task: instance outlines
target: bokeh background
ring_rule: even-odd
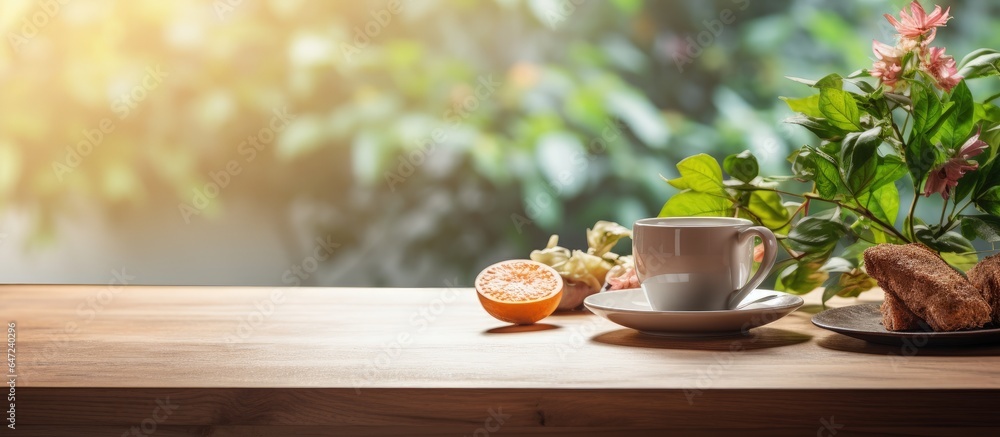
[[[106,283],[117,278],[144,284],[427,286],[468,285],[483,266],[498,260],[526,256],[556,232],[565,247],[585,248],[584,230],[601,218],[625,223],[656,214],[673,190],[659,176],[673,176],[676,161],[701,151],[720,157],[749,148],[760,158],[764,172],[787,175],[786,155],[801,144],[817,142],[804,130],[780,122],[791,114],[778,96],[804,96],[810,92],[783,76],[817,78],[832,72],[845,74],[871,65],[871,39],[889,42],[893,33],[881,14],[898,12],[906,1],[620,0],[422,0],[398,1],[240,0],[192,1],[5,0],[0,3],[0,267],[0,282]],[[946,1],[956,18],[937,36],[957,58],[977,47],[1000,47],[996,1]]]

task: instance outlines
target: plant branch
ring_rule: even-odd
[[[917,203],[919,199],[920,195],[918,190],[914,189],[914,192],[911,204],[908,211],[907,218],[908,230],[911,238],[915,238],[914,220],[914,216]]]
[[[958,220],[960,213],[973,203],[971,199],[964,203],[961,207],[955,206],[952,213],[949,217],[947,224],[943,224],[941,228],[941,234],[949,231],[955,227],[958,223]]]
[[[827,199],[811,193],[806,193],[806,195],[802,195],[773,188],[766,188],[760,187],[749,186],[735,188],[754,191],[771,191],[780,194],[805,199],[815,199],[833,204],[856,213],[867,218],[879,226],[882,230],[892,234],[899,239],[905,242],[911,242],[911,239],[902,234],[892,225],[888,224],[876,217],[869,211],[865,208],[852,206],[833,199]]]
[[[759,225],[764,226],[762,221],[759,216],[758,216],[747,208],[741,207],[737,207],[736,210],[737,211],[736,215],[738,216],[740,210],[741,210],[748,214],[753,220],[755,224]],[[791,258],[798,260],[802,257],[802,254],[797,254],[785,243],[783,239],[778,240],[779,245],[788,253]]]
[[[790,213],[789,219],[780,226],[778,227],[779,229],[784,227],[790,225],[792,221],[794,221],[796,215],[803,211],[803,209],[808,207],[809,199],[805,199],[796,209],[791,215]]]
[[[848,205],[837,202],[837,204],[856,213],[864,216],[881,227],[885,231],[887,231],[895,236],[904,242],[911,242],[911,240],[897,230],[894,225],[888,224],[873,215],[869,210],[862,208],[855,208]]]
[[[940,226],[941,224],[942,234],[943,232],[945,222],[945,218],[947,214],[948,201],[944,200],[942,209],[939,221]]]
[[[891,119],[891,114],[890,116],[890,124],[901,145],[900,155],[903,156],[907,146],[902,133],[898,126]],[[906,119],[904,122],[904,130],[905,128],[905,124],[908,122],[910,114],[908,111]]]

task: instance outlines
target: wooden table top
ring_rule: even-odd
[[[543,399],[574,399],[582,413],[588,397],[608,412],[649,396],[665,403],[659,411],[703,412],[709,421],[718,411],[746,409],[745,400],[773,397],[775,403],[816,408],[808,418],[810,425],[826,414],[823,405],[892,401],[913,404],[913,396],[957,395],[949,408],[995,400],[1000,392],[1000,346],[927,350],[875,345],[815,328],[809,319],[820,307],[813,303],[770,325],[752,330],[750,336],[691,340],[649,337],[586,312],[554,315],[533,326],[511,326],[492,318],[482,310],[472,289],[299,288],[0,285],[0,322],[16,322],[18,389],[22,390],[19,422],[26,426],[48,424],[119,426],[143,420],[151,398],[166,394],[206,409],[204,397],[234,394],[264,403],[277,398],[286,403],[323,404],[322,399],[336,399],[337,408],[372,408],[406,399],[403,423],[414,422],[413,411],[445,402],[456,430],[472,435],[469,420],[482,422],[492,399],[525,416],[513,421],[523,430],[544,426],[594,426],[600,413],[546,416],[529,403]],[[183,413],[174,425],[237,425],[242,420],[261,425],[364,425],[366,420],[320,419],[318,415],[256,413],[251,418],[233,408],[224,420],[217,410]],[[98,423],[93,412],[71,401],[104,398],[104,422]],[[855,420],[855,428],[876,430],[879,423],[844,410],[838,417]],[[662,417],[628,422],[658,429],[669,424]],[[980,426],[997,426],[996,420],[955,412]],[[372,425],[393,427],[388,413]],[[833,305],[855,303],[856,299],[838,299]],[[864,300],[880,300],[880,295],[871,292]],[[145,405],[132,413],[130,404]]]

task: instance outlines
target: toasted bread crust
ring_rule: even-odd
[[[987,257],[980,262],[968,272],[969,281],[978,289],[983,297],[990,306],[993,324],[1000,324],[1000,254]]]
[[[900,302],[915,315],[926,322],[935,331],[952,331],[981,327],[992,321],[992,310],[978,290],[965,278],[946,263],[939,255],[919,244],[898,245],[882,244],[866,249],[864,256],[865,267],[869,275],[876,279],[885,292]],[[886,329],[891,329],[896,326],[894,318]]]
[[[883,318],[883,324],[886,329],[890,331],[915,331],[924,329],[922,325],[926,326],[926,322],[922,320],[906,307],[902,302],[895,298],[892,294],[886,293],[884,301],[880,308]]]

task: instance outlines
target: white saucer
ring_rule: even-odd
[[[706,311],[656,311],[651,308],[641,288],[620,290],[597,293],[586,298],[584,302],[585,306],[596,314],[620,325],[653,335],[682,337],[718,336],[740,334],[746,334],[750,329],[768,324],[781,318],[799,308],[804,303],[800,297],[776,291],[758,289],[751,292],[744,300],[744,306],[734,310]]]

